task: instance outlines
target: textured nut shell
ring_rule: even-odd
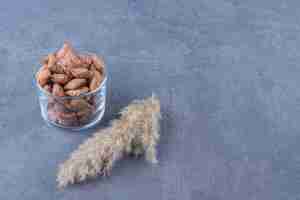
[[[72,47],[70,43],[71,42],[65,41],[61,49],[56,52],[56,57],[59,59],[63,58],[66,54],[67,52],[72,50]]]
[[[63,74],[64,73],[64,69],[62,65],[56,64],[54,65],[48,66],[49,70],[53,73]]]
[[[76,120],[76,113],[74,112],[66,112],[62,111],[58,113],[59,117],[63,119],[72,119]]]
[[[80,124],[78,120],[76,119],[58,119],[58,123],[65,126],[70,126],[71,127],[78,126]]]
[[[90,87],[90,91],[93,91],[97,89],[100,85],[103,79],[102,75],[96,70],[92,73],[94,73],[94,75],[90,82],[89,89]]]
[[[50,84],[46,84],[43,88],[44,90],[50,93],[52,92],[52,86]]]
[[[75,112],[59,112],[58,115],[58,123],[59,123],[66,126],[75,126],[79,125],[79,121],[78,120]]]
[[[59,64],[65,67],[71,67],[72,65],[72,61],[69,56],[66,56],[67,54],[63,57],[64,58],[59,60]]]
[[[59,62],[61,65],[69,67],[69,68],[76,67],[80,66],[81,62],[80,58],[77,55],[75,51],[70,43],[70,42],[65,41],[63,46],[56,54],[56,55],[59,60]]]
[[[65,66],[70,67],[68,68],[79,67],[81,63],[81,62],[77,55],[76,56],[75,52],[71,51],[69,51],[64,55],[63,59],[60,60],[60,64],[61,63]]]
[[[93,107],[85,100],[83,99],[73,99],[69,102],[68,107],[69,109],[73,110],[77,110],[77,111]]]
[[[80,67],[82,62],[78,56],[72,51],[72,53],[71,51],[68,55],[70,58],[72,63],[71,67]]]
[[[82,110],[78,112],[77,113],[78,120],[82,123],[86,123],[91,117],[93,113],[92,110],[93,109],[85,109],[83,110]]]
[[[49,81],[51,74],[51,73],[47,68],[43,67],[38,73],[37,71],[36,77],[37,81],[42,87]]]
[[[54,54],[53,55],[52,53],[48,55],[48,67],[51,67],[55,65],[57,60]]]
[[[66,107],[63,103],[57,102],[55,102],[54,105],[53,109],[57,112],[67,112],[68,111],[68,107],[67,109]]]
[[[57,122],[58,116],[56,112],[53,108],[48,108],[48,117],[50,121]]]
[[[92,114],[92,109],[90,108],[84,108],[86,109],[82,109],[82,110],[77,112],[77,116],[80,117],[88,116]]]
[[[83,67],[79,68],[74,68],[70,70],[73,76],[77,78],[89,78],[91,77],[93,73],[86,68],[82,68]]]
[[[96,69],[101,73],[103,73],[104,67],[104,63],[103,59],[98,57],[97,55],[93,54],[92,57],[93,64]]]
[[[64,87],[64,89],[69,90],[71,90],[78,89],[78,88],[83,86],[87,84],[87,80],[86,79],[76,78],[78,79],[73,79],[67,83]]]
[[[63,87],[60,85],[56,83],[54,83],[52,91],[52,94],[55,96],[65,96]]]
[[[64,84],[68,82],[69,81],[69,77],[67,75],[63,74],[54,74],[51,76],[51,80],[55,83]]]
[[[89,92],[89,88],[85,86],[74,90],[69,90],[65,92],[68,96],[78,96],[84,93],[85,93]]]
[[[92,59],[90,55],[79,55],[79,57],[82,63],[81,62],[81,67],[83,67],[88,68],[92,63]]]

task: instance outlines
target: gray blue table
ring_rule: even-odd
[[[48,1],[29,0],[25,1],[10,0],[1,2],[0,7],[0,176],[0,200],[80,200],[84,199],[123,200],[147,199],[168,200],[295,200],[300,199],[300,24],[299,0],[153,0],[136,0]],[[163,117],[159,155],[160,165],[153,167],[141,160],[125,160],[117,164],[110,178],[101,178],[84,185],[71,187],[63,191],[57,189],[55,180],[57,167],[79,144],[92,135],[93,129],[78,133],[74,133],[47,126],[41,118],[32,74],[39,68],[39,59],[44,55],[60,47],[65,38],[72,41],[75,47],[104,55],[109,72],[108,105],[104,120],[97,128],[106,126],[110,120],[118,116],[119,110],[134,99],[150,96],[154,91],[161,99]]]

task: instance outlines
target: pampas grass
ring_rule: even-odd
[[[124,156],[129,154],[137,156],[144,154],[147,161],[151,163],[157,163],[156,148],[159,138],[160,103],[157,97],[153,96],[147,99],[135,101],[121,111],[121,117],[112,121],[111,126],[97,131],[94,136],[88,139],[76,150],[71,154],[69,159],[60,165],[57,176],[58,186],[62,188],[70,184],[79,183],[98,176],[109,176],[116,161],[121,160]]]

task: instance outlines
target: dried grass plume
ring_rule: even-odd
[[[112,121],[111,125],[109,127],[97,131],[94,136],[88,139],[75,150],[70,156],[70,158],[59,166],[59,170],[57,175],[58,187],[64,187],[70,184],[79,183],[98,176],[106,176],[110,174],[115,162],[123,158],[124,155],[132,154],[136,156],[144,154],[147,161],[153,163],[157,163],[156,146],[159,140],[159,131],[160,127],[159,122],[161,116],[160,113],[160,103],[158,98],[153,95],[145,100],[136,100],[121,111],[121,117]]]

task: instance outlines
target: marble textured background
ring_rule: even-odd
[[[199,200],[261,200],[300,200],[300,122],[300,55],[300,2],[295,0],[136,0],[46,1],[31,0],[23,1],[10,0],[1,2],[0,7],[0,183],[0,200],[49,200],[116,199]],[[105,57],[110,76],[108,98],[108,106],[104,121],[98,127],[105,126],[109,120],[115,118],[120,109],[134,99],[149,96],[153,91],[160,97],[163,111],[162,136],[159,151],[160,164],[154,168],[141,160],[119,162],[110,178],[96,180],[91,183],[69,188],[64,191],[57,190],[55,180],[56,168],[78,144],[91,135],[93,129],[78,134],[47,126],[41,118],[32,74],[38,69],[41,56],[59,47],[65,39],[72,41],[76,47],[101,54]]]

